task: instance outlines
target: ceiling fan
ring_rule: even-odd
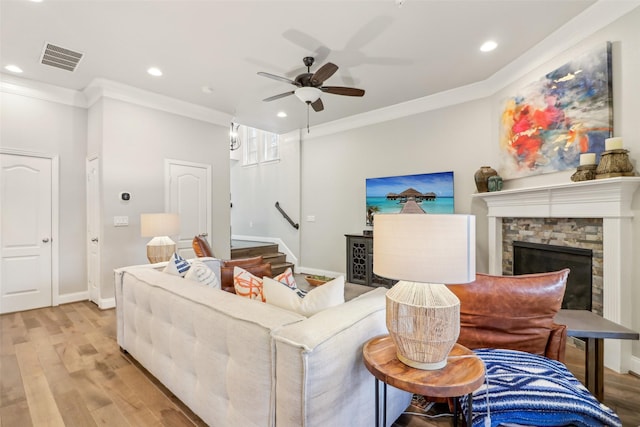
[[[321,111],[325,108],[320,97],[323,92],[339,95],[360,97],[366,94],[364,90],[350,87],[330,86],[323,86],[324,81],[331,77],[338,70],[338,66],[329,62],[320,67],[314,74],[309,71],[314,62],[314,57],[304,57],[303,62],[307,68],[307,72],[299,75],[293,80],[287,78],[264,72],[258,72],[259,75],[296,86],[295,90],[283,93],[269,97],[263,100],[267,102],[279,99],[294,94],[301,100],[312,107],[317,112]]]

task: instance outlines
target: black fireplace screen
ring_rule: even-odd
[[[592,250],[586,249],[517,241],[513,241],[513,275],[556,271],[568,267],[571,271],[568,277],[562,308],[591,310],[592,306]]]

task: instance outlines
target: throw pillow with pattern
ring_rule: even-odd
[[[213,271],[203,262],[198,260],[193,260],[190,267],[185,276],[185,279],[194,281],[215,289],[221,289],[220,283],[217,277]]]
[[[166,266],[163,272],[170,274],[179,276],[184,277],[189,269],[190,267],[190,263],[175,252],[171,257]]]
[[[236,266],[234,269],[233,281],[234,285],[235,293],[240,296],[265,302],[265,299],[263,293],[263,279],[256,276],[250,273],[244,269]]]
[[[277,281],[281,283],[291,289],[296,291],[297,295],[304,298],[308,291],[297,287],[295,280],[294,275],[291,268],[287,268],[284,272],[274,277],[273,280]]]

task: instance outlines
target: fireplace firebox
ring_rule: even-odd
[[[591,249],[578,248],[544,244],[519,241],[513,241],[513,275],[549,272],[569,268],[571,271],[568,277],[562,308],[592,310],[592,262],[593,254]]]

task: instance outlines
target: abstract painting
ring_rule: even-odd
[[[505,100],[501,108],[500,139],[500,175],[506,179],[559,171],[576,168],[579,164],[580,153],[596,153],[597,162],[605,146],[604,140],[612,135],[613,120],[612,107],[611,44],[607,44],[592,50],[545,75],[537,81],[524,87]]]
[[[420,174],[372,178],[366,178],[366,225],[373,226],[375,213],[426,213],[433,214],[454,213],[454,189],[453,172],[441,172]]]

